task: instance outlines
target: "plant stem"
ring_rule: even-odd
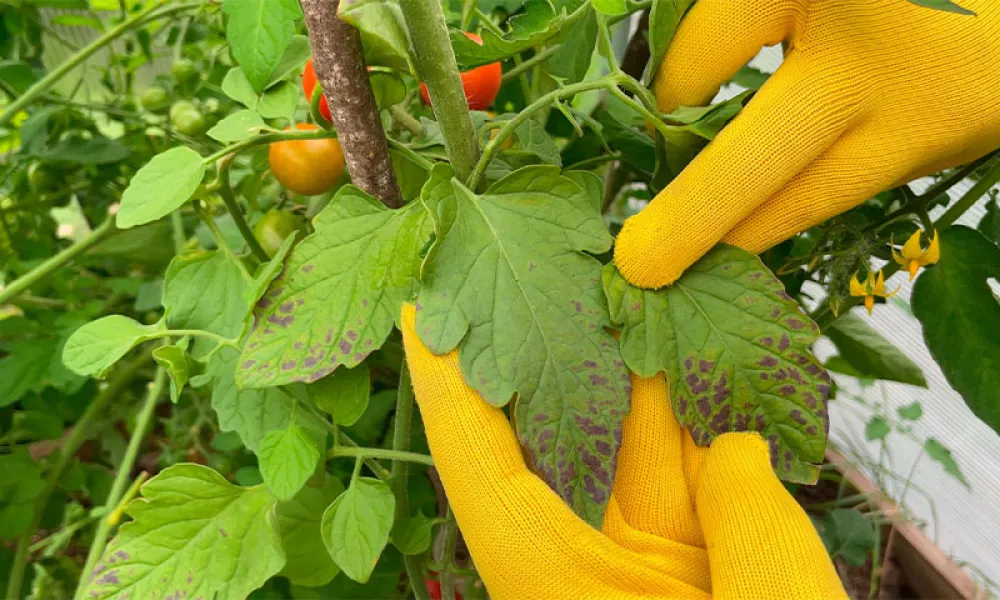
[[[403,202],[389,154],[379,109],[371,85],[358,30],[338,17],[339,0],[301,0],[302,8],[308,28],[316,74],[327,98],[333,124],[337,132],[352,182],[390,208],[400,208]]]
[[[226,256],[240,271],[243,277],[248,283],[252,283],[253,279],[243,264],[235,254],[233,250],[226,240],[207,207],[201,201],[196,201],[196,210],[211,233],[217,246]]]
[[[233,155],[226,155],[218,161],[218,179],[220,184],[219,192],[237,228],[255,257],[262,263],[270,262],[270,258],[257,241],[246,220],[232,190],[229,173],[232,161]]]
[[[138,370],[146,365],[151,359],[152,347],[143,354],[121,368],[107,385],[88,406],[67,437],[61,449],[57,462],[49,473],[42,491],[35,499],[32,518],[28,526],[20,536],[8,579],[5,598],[19,598],[32,538],[41,521],[43,511],[58,484],[62,473],[80,446],[89,437],[91,424],[100,414],[112,399],[118,398],[125,388],[132,380]]]
[[[389,143],[389,147],[404,155],[410,160],[424,169],[429,171],[435,164],[410,148],[403,143],[390,138]]]
[[[426,84],[433,108],[443,135],[447,152],[457,176],[461,181],[467,179],[476,164],[479,151],[459,73],[456,59],[451,44],[440,0],[407,0],[399,4],[413,43],[420,74]]]
[[[984,195],[990,191],[1000,180],[1000,160],[964,195],[941,215],[935,223],[935,228],[942,229],[952,224]]]
[[[203,6],[201,2],[164,7],[160,4],[154,2],[149,5],[97,38],[74,54],[71,58],[48,73],[29,88],[0,114],[0,126],[7,126],[11,119],[68,73],[98,51],[132,28],[144,21],[146,17],[160,17]],[[164,8],[159,12],[153,15],[157,8]]]
[[[441,558],[441,562],[444,567],[440,573],[442,600],[455,600],[454,575],[452,568],[454,564],[455,550],[456,552],[458,530],[457,523],[454,519],[454,515],[449,506],[449,511],[451,518],[444,525],[444,545]]]
[[[154,414],[154,410],[161,396],[167,381],[167,372],[159,366],[153,381],[149,386],[143,406],[137,418],[134,430],[110,491],[105,502],[106,507],[110,512],[118,505],[124,492],[146,431]],[[102,518],[99,522],[78,582],[75,598],[81,597],[90,578],[90,574],[104,551],[106,541],[112,526],[110,518]]]
[[[409,452],[414,398],[408,367],[404,356],[400,369],[396,408],[394,419],[393,450],[397,452]],[[402,460],[393,460],[388,483],[396,498],[395,511],[395,520],[398,522],[409,517],[409,505],[407,489],[408,463]],[[413,593],[418,600],[428,600],[429,598],[420,564],[416,556],[404,555],[404,563]]]
[[[224,156],[241,152],[251,147],[283,141],[296,140],[306,140],[336,138],[336,133],[321,128],[314,130],[301,130],[274,132],[246,139],[226,147],[204,158],[203,162],[206,166],[211,165]]]
[[[423,127],[419,121],[403,108],[402,103],[390,106],[389,111],[393,119],[415,136],[419,136],[423,135]],[[393,141],[390,137],[389,141],[390,147]]]
[[[337,446],[329,450],[327,454],[327,458],[343,457],[354,457],[380,459],[411,462],[430,466],[434,465],[432,457],[422,454],[406,451],[398,451],[390,449],[354,446]]]
[[[502,83],[507,83],[535,66],[545,61],[553,55],[561,47],[560,43],[546,48],[528,59],[522,62],[503,74],[501,80]]]
[[[28,289],[55,271],[69,261],[103,241],[112,234],[118,231],[114,223],[114,217],[109,217],[86,237],[73,244],[14,281],[0,292],[0,304],[5,303]]]

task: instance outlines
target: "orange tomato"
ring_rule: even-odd
[[[498,93],[501,86],[502,68],[500,61],[475,68],[460,74],[463,88],[467,101],[470,110],[486,110],[492,104]],[[420,94],[425,103],[431,104],[426,85],[421,82],[420,89]],[[482,46],[482,39],[474,33],[464,32],[464,35]]]
[[[303,195],[315,195],[324,193],[333,189],[344,170],[345,160],[338,139],[325,139],[281,141],[271,144],[268,155],[270,168],[276,179],[288,190]],[[294,125],[297,130],[318,130],[316,125],[304,123]]]
[[[307,62],[304,69],[302,77],[302,85],[306,100],[311,101],[313,91],[317,83],[317,77],[311,57]],[[330,109],[327,99],[324,94],[319,101],[319,113],[328,121],[332,120]]]

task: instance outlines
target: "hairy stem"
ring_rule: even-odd
[[[121,368],[110,381],[105,389],[94,398],[67,437],[59,452],[59,457],[46,478],[44,487],[35,500],[31,521],[19,538],[14,560],[9,574],[5,598],[19,598],[32,538],[41,521],[43,511],[56,487],[63,472],[82,443],[88,439],[93,422],[113,399],[118,398],[134,377],[138,370],[146,365],[152,358],[152,347],[145,352]]]
[[[218,167],[219,192],[237,228],[255,257],[263,263],[269,262],[270,258],[260,245],[250,228],[235,197],[231,185],[229,173],[233,155],[228,155],[219,160]]]
[[[398,451],[390,449],[368,447],[350,446],[337,446],[328,451],[327,458],[346,457],[381,459],[411,462],[428,466],[433,466],[433,458],[427,455],[406,451]]]
[[[359,32],[337,16],[340,0],[303,0],[301,4],[309,30],[315,70],[329,104],[331,114],[353,183],[391,208],[401,207],[403,201],[391,162],[378,108],[365,63]]]
[[[135,427],[109,494],[105,502],[105,507],[110,511],[120,503],[143,439],[154,413],[155,408],[161,396],[167,381],[167,372],[159,366],[153,381],[149,386],[143,407],[137,418]],[[105,544],[112,526],[111,518],[102,518],[99,522],[78,582],[75,598],[81,598],[96,563],[104,552]]]
[[[449,511],[451,517],[444,525],[444,546],[442,552],[441,561],[443,568],[440,574],[442,600],[456,600],[454,570],[455,553],[457,545],[458,527],[449,506]]]
[[[92,231],[90,235],[76,242],[0,290],[0,305],[24,292],[71,260],[95,246],[119,230],[114,225],[114,217],[108,217],[102,224]]]
[[[455,56],[450,41],[440,0],[407,0],[399,4],[414,47],[420,74],[425,84],[444,139],[447,152],[457,177],[464,181],[472,173],[479,151],[459,73]]]

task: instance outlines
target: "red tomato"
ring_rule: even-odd
[[[486,110],[492,104],[498,93],[501,86],[502,67],[500,62],[495,62],[461,73],[462,86],[467,99],[469,110]],[[421,97],[429,105],[431,104],[426,85],[421,83],[420,88]],[[465,31],[464,35],[481,45],[482,41],[479,35]]]
[[[441,600],[442,598],[441,584],[439,580],[427,578],[425,581],[431,600]],[[455,595],[457,600],[462,600],[462,596],[456,589]]]
[[[285,188],[302,195],[316,195],[332,190],[344,170],[345,159],[338,140],[331,138],[309,140],[289,140],[271,144],[269,150],[269,164],[273,175]],[[298,123],[295,128],[301,130],[312,130],[319,129],[316,125],[305,123]]]
[[[302,77],[302,84],[304,93],[307,101],[311,101],[313,91],[317,83],[317,77],[314,68],[312,59],[310,58],[305,66]],[[328,121],[332,120],[331,114],[327,98],[323,94],[319,104],[319,113]]]

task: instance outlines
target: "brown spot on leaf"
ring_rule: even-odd
[[[715,363],[712,361],[703,360],[699,360],[699,370],[703,373],[707,373],[711,371],[714,367]]]
[[[807,421],[800,410],[792,410],[789,415],[792,420],[801,425],[806,425]]]
[[[799,330],[805,328],[806,324],[802,321],[796,318],[790,318],[786,320],[787,326],[791,329],[795,330]]]
[[[276,315],[270,315],[266,322],[279,326],[284,329],[288,327],[295,320],[295,316],[289,315],[284,317],[280,317]]]
[[[707,397],[708,396],[702,396],[697,400],[696,405],[699,413],[707,420],[711,413],[711,406]]]
[[[770,355],[766,355],[762,357],[758,364],[762,367],[769,368],[777,366],[778,360],[774,356]]]
[[[787,334],[783,333],[780,339],[778,345],[778,350],[783,351],[790,346],[790,340]]]
[[[761,338],[760,343],[765,346],[768,347],[772,346],[774,342],[773,338],[769,336],[764,336],[766,337]]]

